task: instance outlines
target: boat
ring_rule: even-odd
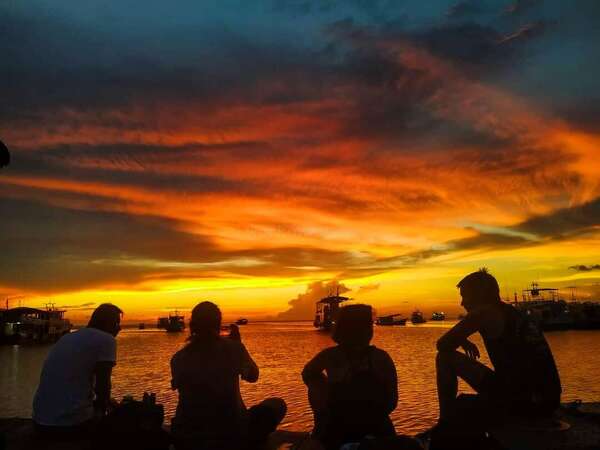
[[[335,323],[340,306],[340,304],[351,299],[337,294],[325,297],[319,300],[316,304],[316,312],[313,324],[315,328],[324,331],[330,331]]]
[[[406,324],[407,319],[399,317],[402,314],[390,314],[392,315],[381,316],[376,318],[376,324],[380,326],[393,326],[395,325],[402,326]]]
[[[240,318],[234,323],[237,325],[247,325],[248,323],[248,319],[244,318]]]
[[[168,332],[182,332],[185,328],[184,316],[175,311],[175,313],[171,314],[167,317],[159,318],[157,324],[157,328],[164,329]]]
[[[531,287],[522,291],[521,301],[518,301],[516,292],[512,305],[517,309],[523,312],[533,319],[543,331],[574,330],[574,329],[585,330],[600,329],[600,304],[596,302],[578,302],[573,294],[571,301],[568,302],[561,298],[559,289],[539,287],[538,283],[533,282]]]
[[[53,304],[47,304],[46,309],[42,309],[27,307],[18,307],[9,309],[5,309],[0,312],[0,342],[11,344],[38,343],[54,342],[64,335],[70,333],[72,326],[69,320],[64,318],[65,310],[56,309]]]
[[[138,328],[138,329],[143,330],[145,329],[145,323],[139,323]]]
[[[435,321],[444,321],[446,316],[444,312],[433,312],[430,320]]]
[[[414,324],[421,324],[426,322],[426,320],[423,316],[423,315],[421,311],[417,309],[418,310],[413,311],[413,312],[411,316],[411,322]]]

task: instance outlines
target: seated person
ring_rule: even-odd
[[[221,321],[221,313],[218,307],[210,302],[202,302],[193,309],[190,325],[191,334],[187,345],[171,358],[172,387],[178,390],[179,398],[175,416],[172,421],[172,433],[178,449],[229,449],[234,450],[259,447],[276,428],[286,414],[286,403],[280,398],[270,398],[247,410],[240,394],[239,378],[252,383],[258,381],[259,369],[242,343],[237,326],[232,325],[229,337],[220,337]]]
[[[440,425],[446,424],[455,418],[485,427],[496,422],[509,415],[548,416],[560,405],[561,384],[551,350],[539,328],[523,313],[501,300],[497,281],[485,268],[464,277],[458,284],[463,306],[469,314],[439,339],[437,343],[438,352],[436,361],[437,383],[440,413]],[[494,369],[492,369],[477,361],[480,355],[479,350],[468,338],[475,333],[480,333]],[[462,396],[457,398],[457,386],[459,376],[477,392],[477,396]],[[461,346],[465,353],[456,351]]]
[[[397,383],[397,376],[394,363],[385,351],[370,345],[373,332],[372,309],[367,305],[349,305],[340,309],[332,336],[337,345],[323,350],[307,363],[302,373],[303,380],[308,387],[309,401],[314,412],[315,422],[314,436],[322,442],[327,449],[338,449],[345,443],[361,441],[365,436],[384,437],[395,436],[395,429],[388,415],[396,408],[398,398]]]
[[[92,314],[87,327],[82,328],[59,339],[49,352],[42,369],[39,385],[33,401],[33,420],[37,430],[48,434],[63,435],[74,435],[81,434],[89,430],[95,418],[105,415],[110,405],[111,379],[112,368],[116,363],[116,337],[120,330],[120,321],[122,312],[117,306],[107,303],[98,306]]]

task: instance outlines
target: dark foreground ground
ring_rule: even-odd
[[[560,426],[549,427],[545,424],[517,423],[509,424],[493,432],[493,436],[498,440],[504,450],[600,450],[600,402],[564,405],[559,412]],[[0,419],[0,450],[91,450],[91,443],[85,440],[68,442],[46,442],[39,439],[34,434],[31,419],[14,418]],[[316,450],[322,448],[310,438],[307,432],[302,432],[276,431],[270,438],[267,450]]]

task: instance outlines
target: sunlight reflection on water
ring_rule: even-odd
[[[310,430],[312,419],[300,373],[305,363],[322,348],[332,345],[329,335],[315,331],[310,322],[290,323],[253,323],[241,328],[243,341],[261,369],[260,380],[255,384],[242,383],[242,393],[248,406],[270,396],[284,397],[288,405],[288,413],[281,427],[294,430]],[[435,343],[450,323],[400,327],[376,327],[373,343],[389,352],[396,364],[399,380],[400,404],[392,415],[397,431],[411,434],[425,429],[433,424],[437,417],[437,403],[434,371]],[[118,362],[113,375],[113,396],[120,398],[127,393],[140,398],[144,390],[156,392],[158,401],[165,404],[167,417],[172,416],[177,403],[177,392],[170,389],[169,361],[172,355],[185,344],[187,333],[173,334],[154,329],[140,330],[131,329],[122,331],[118,338]],[[600,367],[600,355],[596,350],[600,336],[598,332],[573,331],[547,334],[548,340],[554,352],[563,383],[563,400],[579,399],[590,401],[600,399],[600,384],[596,383],[596,374]],[[29,416],[31,411],[31,403],[43,361],[50,347],[20,347],[0,346],[0,403],[2,416]],[[474,342],[481,343],[476,337]]]

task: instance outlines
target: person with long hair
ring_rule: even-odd
[[[239,379],[255,384],[259,377],[259,369],[242,342],[238,327],[232,324],[229,336],[220,336],[222,318],[220,309],[214,303],[206,301],[196,305],[192,311],[190,326],[191,333],[187,345],[171,358],[172,387],[178,391],[179,399],[175,416],[172,421],[172,433],[178,449],[197,449],[234,450],[258,448],[265,442],[269,434],[274,431],[285,415],[287,406],[281,398],[269,398],[247,409],[241,397]]]
[[[394,363],[387,352],[370,344],[373,334],[372,310],[369,305],[347,305],[340,309],[334,328],[332,337],[337,345],[328,348],[320,352],[306,364],[302,373],[303,380],[308,387],[309,401],[315,417],[315,426],[313,434],[327,449],[338,449],[346,443],[359,442],[367,436],[379,438],[392,437],[396,434],[389,415],[396,407],[398,399],[397,376]]]

